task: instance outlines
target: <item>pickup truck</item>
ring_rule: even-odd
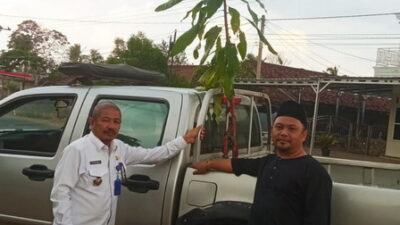
[[[144,86],[52,86],[28,89],[15,93],[0,101],[0,225],[17,224],[52,224],[52,207],[49,198],[52,186],[54,170],[64,148],[70,143],[88,133],[89,129],[87,125],[88,117],[94,105],[100,101],[112,101],[120,107],[122,112],[122,126],[118,138],[132,145],[139,145],[145,147],[154,147],[181,135],[194,126],[203,124],[207,130],[206,138],[187,148],[171,160],[155,165],[137,165],[128,167],[126,171],[128,180],[119,199],[116,224],[165,225],[182,224],[193,225],[213,225],[222,224],[237,225],[246,224],[254,192],[255,178],[243,175],[239,177],[229,174],[214,172],[203,175],[192,175],[193,169],[187,167],[194,161],[222,157],[223,144],[222,139],[226,126],[227,116],[223,114],[218,119],[213,116],[213,96],[219,92],[214,90],[200,91],[190,89]],[[326,167],[330,173],[336,173],[334,180],[341,180],[340,171],[347,176],[343,181],[350,175],[343,170],[344,166],[349,166],[362,174],[368,182],[361,181],[357,184],[334,182],[332,201],[332,225],[400,225],[400,191],[396,183],[400,169],[399,165],[367,165],[363,162],[331,161],[327,158],[318,158]],[[265,108],[263,123],[272,124],[269,98],[265,94],[242,90],[235,90],[236,98],[241,99],[236,107],[237,119],[237,139],[239,146],[239,157],[259,157],[271,152],[271,146],[264,142],[259,110],[261,102]],[[374,182],[379,174],[384,175],[389,173],[389,187],[382,187]],[[375,180],[370,179],[372,173]]]

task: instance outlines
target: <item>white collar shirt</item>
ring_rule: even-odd
[[[114,194],[114,182],[117,176],[116,166],[120,163],[127,165],[143,163],[156,163],[171,158],[187,145],[182,136],[163,145],[151,149],[147,149],[140,147],[132,147],[117,139],[113,140],[109,147],[103,143],[92,133],[91,133],[75,141],[65,148],[63,155],[56,168],[55,172],[53,188],[51,194],[51,200],[53,204],[54,225],[113,225],[115,221],[117,198]]]

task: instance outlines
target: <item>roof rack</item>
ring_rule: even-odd
[[[142,69],[124,64],[99,64],[77,63],[63,63],[59,66],[58,70],[64,74],[69,76],[73,78],[67,83],[70,85],[74,85],[80,83],[83,85],[92,85],[94,80],[126,81],[132,82],[136,84],[143,85],[153,85],[162,83],[165,79],[165,75],[161,73]]]

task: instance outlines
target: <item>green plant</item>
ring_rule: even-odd
[[[321,149],[322,156],[329,156],[330,154],[331,147],[339,143],[339,139],[335,134],[327,133],[322,133],[317,136],[316,143]]]

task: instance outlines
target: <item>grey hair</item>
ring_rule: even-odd
[[[91,114],[91,118],[96,118],[100,116],[101,112],[105,109],[111,108],[117,110],[121,115],[121,112],[118,106],[115,104],[111,102],[99,102],[94,108]]]

